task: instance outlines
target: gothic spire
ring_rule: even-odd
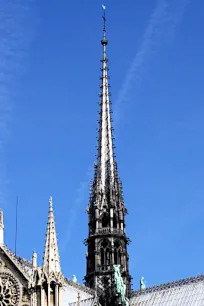
[[[100,89],[101,87],[100,100],[100,115],[99,124],[98,147],[98,170],[100,174],[101,184],[102,189],[104,189],[106,185],[107,179],[108,177],[112,182],[114,179],[114,159],[113,144],[112,127],[111,120],[110,99],[109,86],[110,88],[109,82],[108,69],[107,48],[108,42],[106,32],[106,20],[105,7],[103,6],[104,10],[103,17],[103,37],[101,43],[103,48],[102,65],[101,72],[102,70]]]
[[[117,164],[114,155],[111,114],[111,103],[110,101],[107,50],[108,43],[106,29],[106,20],[105,7],[103,7],[104,11],[103,16],[103,36],[101,41],[102,47],[102,57],[101,61],[102,65],[101,69],[100,100],[98,139],[98,146],[97,163],[94,164],[94,179],[90,188],[90,193],[89,206],[87,210],[89,217],[89,231],[88,238],[84,241],[87,245],[87,272],[85,277],[86,285],[96,290],[99,298],[101,306],[111,306],[122,305],[122,301],[120,296],[116,295],[116,291],[114,279],[114,265],[120,265],[120,272],[122,273],[123,281],[126,287],[126,297],[129,297],[131,292],[131,278],[129,274],[129,268],[127,247],[129,240],[126,234],[126,223],[125,218],[127,211],[124,204],[123,198],[122,185],[118,173]]]
[[[60,261],[59,253],[58,248],[56,231],[55,227],[55,223],[53,209],[53,202],[52,197],[50,197],[49,202],[49,210],[47,227],[46,240],[45,247],[43,265],[43,271],[49,275],[52,273],[57,273],[61,272]]]

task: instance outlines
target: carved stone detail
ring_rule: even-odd
[[[30,299],[28,295],[26,293],[24,296],[23,294],[22,301],[23,302],[29,302]]]
[[[0,268],[6,268],[6,267],[5,263],[1,260],[0,261]]]
[[[11,274],[7,273],[0,273],[0,306],[14,306],[18,305],[20,297],[20,287],[17,281]]]

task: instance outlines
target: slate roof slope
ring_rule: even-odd
[[[79,283],[73,282],[73,281],[66,278],[65,277],[65,282],[69,285],[77,289],[78,290],[83,291],[88,294],[94,296],[95,296],[95,292],[94,290]]]
[[[93,302],[95,295],[95,291],[78,283],[76,283],[70,280],[65,278],[65,282],[64,284],[62,293],[63,303],[64,306],[69,306],[69,305],[73,306],[78,305],[77,302],[78,302],[78,298],[80,298],[81,302],[80,306],[90,306],[94,303]]]
[[[151,305],[158,306],[204,306],[204,275],[199,275],[199,276],[188,278],[170,283],[168,283],[148,288],[145,290],[139,290],[134,293],[130,301],[130,306],[153,306]]]
[[[79,306],[77,305],[84,306],[92,306],[97,305],[99,304],[95,304],[95,298],[91,298],[89,299],[81,300],[79,305],[79,302],[77,302],[69,303],[69,306]]]

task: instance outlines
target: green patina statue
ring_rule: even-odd
[[[122,277],[120,271],[120,265],[114,265],[114,277],[116,285],[116,292],[120,295],[121,299],[122,302],[124,306],[129,306],[129,301],[126,296],[126,285],[125,285]]]
[[[77,283],[77,279],[76,275],[73,275],[72,277],[72,281],[76,283]]]
[[[145,290],[146,289],[146,285],[145,282],[144,277],[141,277],[140,282],[140,290]]]

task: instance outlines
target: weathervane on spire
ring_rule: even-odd
[[[106,16],[106,7],[103,3],[102,5],[103,13],[104,27],[104,32],[105,30]]]
[[[106,6],[103,4],[102,3],[102,7],[104,11],[106,10]]]
[[[108,42],[106,38],[106,7],[103,3],[102,5],[103,13],[103,17],[102,15],[104,23],[103,28],[103,36],[102,45],[107,45]]]

